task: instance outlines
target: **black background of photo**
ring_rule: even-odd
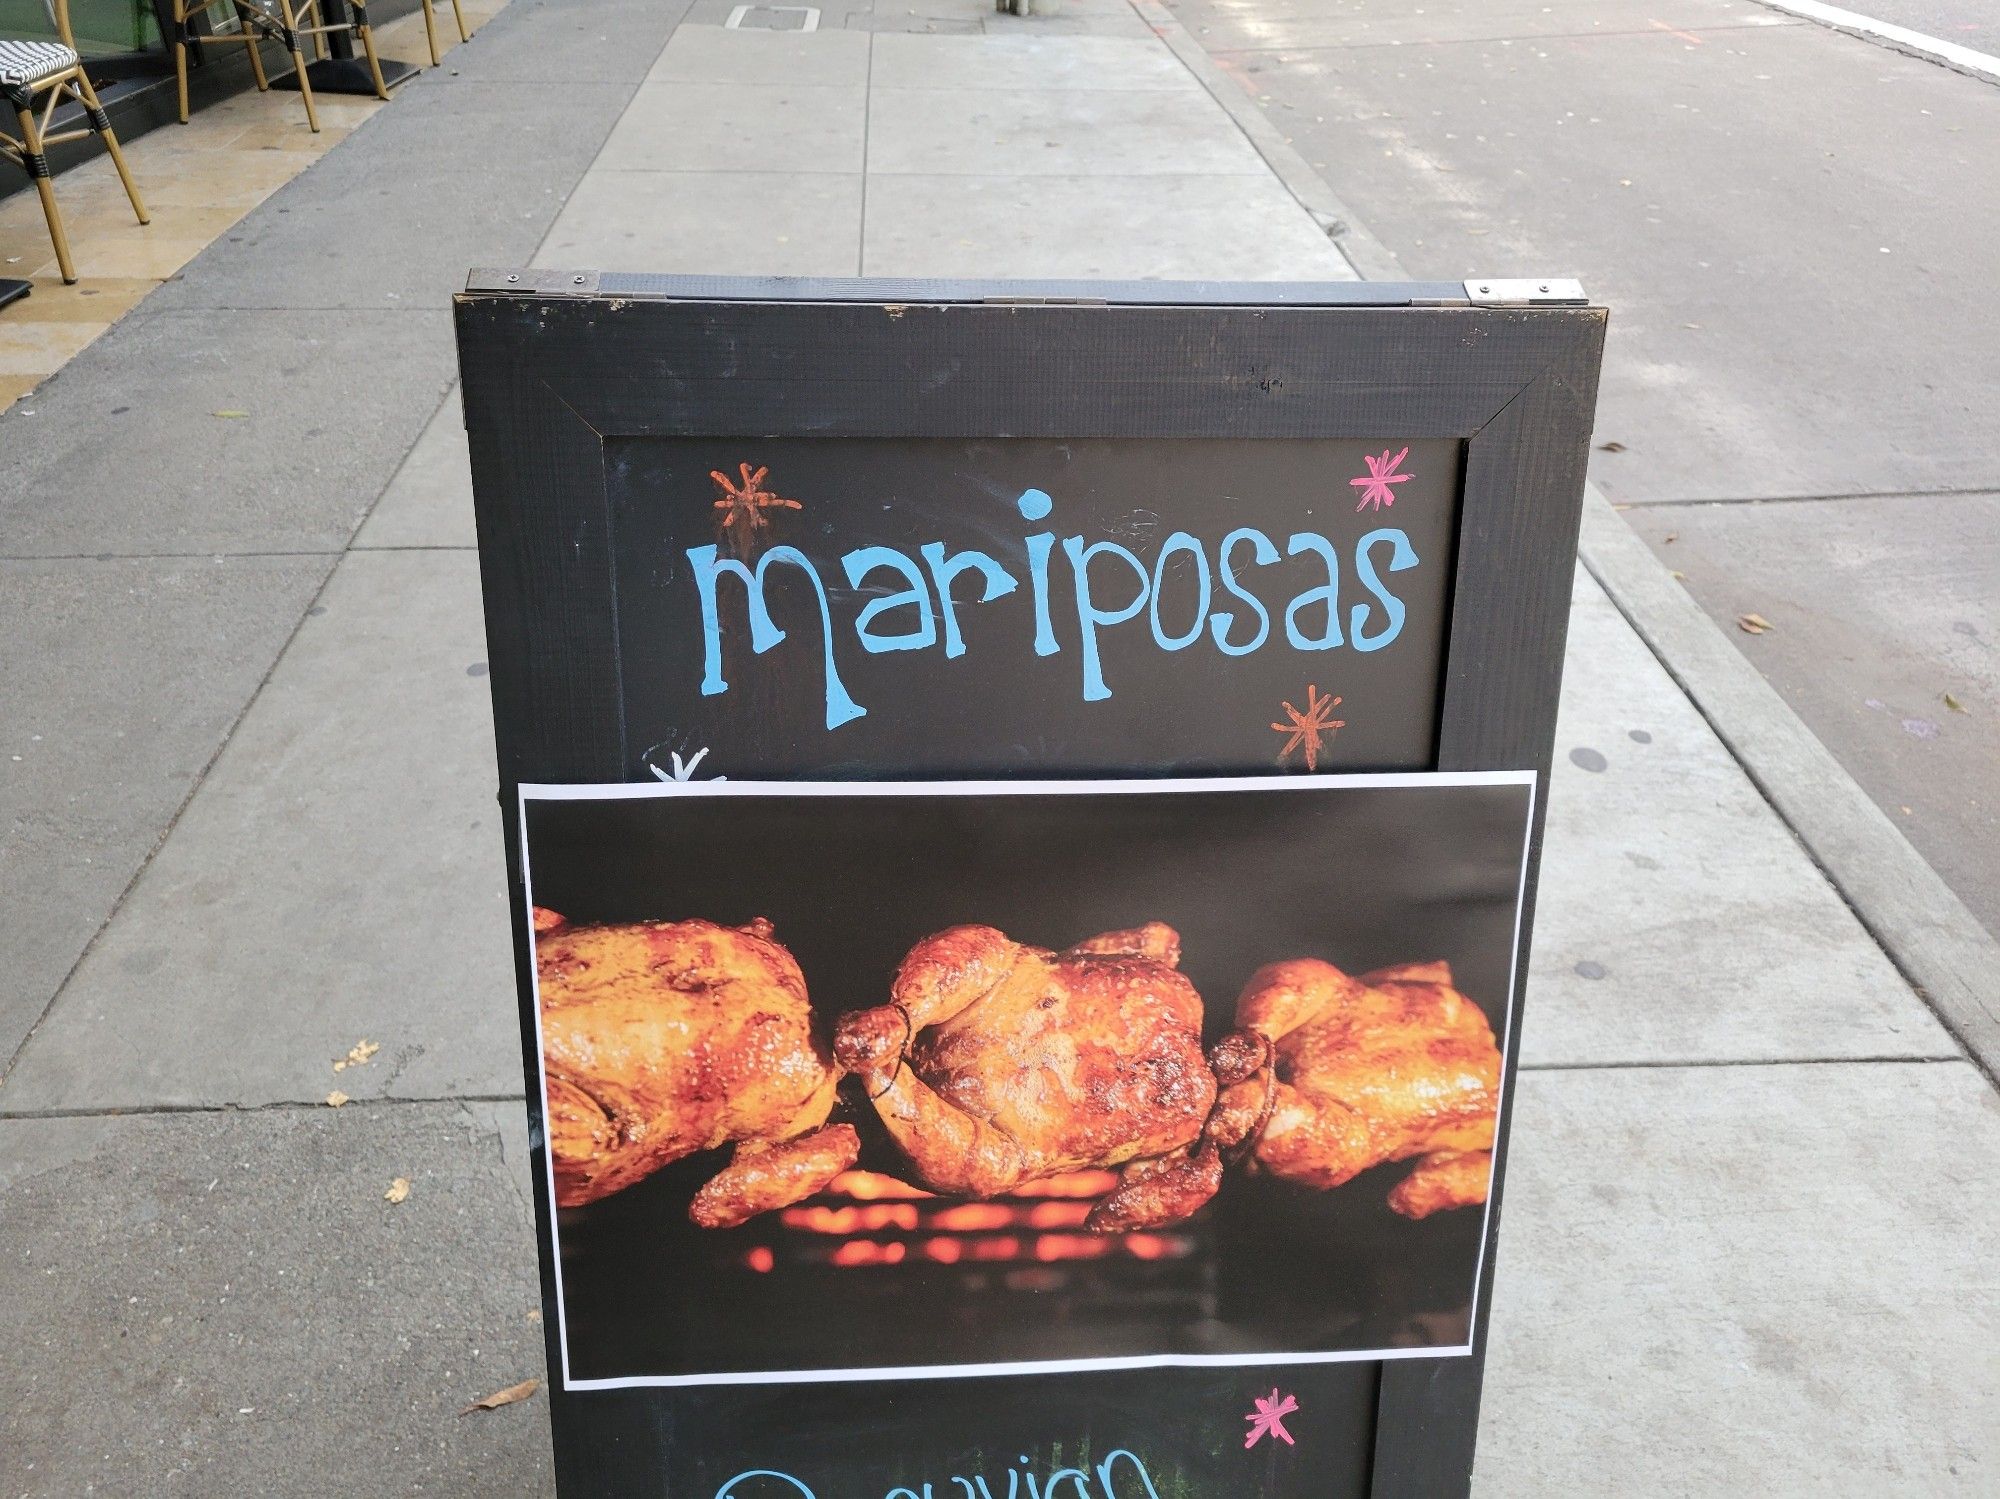
[[[820,1017],[886,1002],[896,965],[915,942],[955,923],[987,923],[1026,943],[1058,949],[1101,931],[1161,919],[1182,933],[1182,969],[1204,997],[1210,1039],[1230,1028],[1236,994],[1258,966],[1283,957],[1320,956],[1355,974],[1394,963],[1446,958],[1460,987],[1502,1032],[1530,791],[1524,786],[1300,787],[1295,780],[1268,790],[959,795],[718,796],[670,792],[645,798],[527,802],[531,896],[576,923],[699,918],[735,925],[763,915],[799,962]],[[1387,1210],[1385,1195],[1409,1166],[1380,1167],[1329,1193],[1235,1172],[1193,1225],[1206,1256],[1198,1298],[1161,1301],[1155,1267],[1124,1255],[1093,1262],[1087,1293],[971,1294],[965,1267],[924,1264],[757,1274],[741,1267],[744,1250],[770,1236],[759,1220],[731,1232],[699,1231],[685,1217],[691,1193],[728,1158],[719,1151],[690,1158],[605,1201],[561,1214],[561,1249],[571,1375],[576,1378],[1021,1361],[1182,1353],[1290,1352],[1461,1345],[1467,1340],[1482,1213],[1464,1209],[1412,1223]],[[864,1127],[864,1167],[899,1173],[903,1165],[850,1079],[838,1114]]]

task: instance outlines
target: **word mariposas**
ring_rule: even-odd
[[[1119,1448],[1092,1469],[1062,1468],[1038,1480],[1024,1455],[1021,1469],[1008,1468],[1004,1493],[983,1476],[950,1478],[943,1489],[926,1482],[919,1487],[900,1486],[890,1490],[883,1499],[1160,1499],[1144,1464],[1135,1454]],[[793,1475],[760,1468],[736,1475],[719,1488],[714,1499],[818,1499],[813,1490]]]
[[[1034,602],[1034,654],[1059,655],[1064,645],[1051,608],[1051,568],[1063,568],[1072,587],[1083,700],[1099,701],[1113,696],[1099,657],[1100,632],[1145,616],[1157,648],[1173,653],[1205,643],[1226,656],[1245,656],[1264,647],[1279,630],[1293,650],[1322,651],[1346,645],[1365,653],[1387,647],[1402,631],[1406,608],[1382,577],[1415,568],[1420,560],[1404,530],[1386,527],[1367,532],[1355,543],[1351,567],[1369,601],[1352,603],[1344,621],[1339,600],[1341,561],[1334,543],[1318,533],[1300,531],[1286,537],[1283,556],[1316,559],[1324,568],[1325,580],[1291,598],[1274,624],[1272,608],[1251,586],[1256,570],[1281,561],[1275,539],[1245,526],[1228,532],[1212,548],[1185,530],[1170,534],[1149,563],[1124,545],[1074,536],[1059,538],[1065,568],[1054,561],[1059,537],[1047,530],[1024,537],[1027,581]],[[868,655],[937,648],[949,659],[966,654],[958,610],[965,599],[953,587],[967,573],[977,577],[981,605],[1017,592],[1022,580],[987,553],[929,542],[916,557],[882,545],[860,546],[839,558],[848,587],[874,594],[851,623],[857,645]],[[780,566],[802,571],[817,596],[824,670],[826,726],[830,731],[868,712],[849,695],[839,673],[833,607],[826,583],[812,561],[794,546],[772,546],[752,566],[707,545],[687,549],[698,594],[704,642],[703,696],[727,692],[718,601],[723,577],[739,579],[747,593],[752,653],[761,655],[786,639],[765,603],[766,576]],[[1190,600],[1166,599],[1168,566],[1181,556],[1191,561]],[[1054,503],[1045,491],[1028,488],[1015,503],[1021,515],[1033,523],[1048,518]],[[883,577],[902,585],[881,594]]]

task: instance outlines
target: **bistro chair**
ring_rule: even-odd
[[[431,64],[435,67],[441,65],[441,56],[438,45],[434,0],[421,0]],[[469,41],[471,34],[467,28],[462,7],[461,0],[451,0],[452,7],[461,43]]]
[[[37,188],[64,284],[74,284],[78,279],[54,192],[46,147],[99,134],[122,182],[140,224],[150,223],[150,217],[126,164],[109,119],[83,69],[70,24],[68,0],[52,0],[48,8],[61,42],[0,39],[0,90],[18,122],[19,138],[0,128],[0,154],[22,166]],[[55,109],[67,100],[80,104],[89,126],[49,133]]]
[[[375,49],[364,0],[350,0],[354,21],[326,24],[318,0],[226,0],[240,23],[238,33],[209,32],[197,38],[191,30],[191,22],[225,0],[173,0],[174,52],[180,123],[189,122],[187,51],[190,42],[239,42],[247,47],[254,78],[260,92],[270,88],[258,48],[264,39],[276,41],[289,52],[310,128],[315,134],[321,129],[308,75],[303,43],[310,37],[316,54],[322,52],[326,34],[352,30],[364,50],[377,97],[386,100],[389,96]]]

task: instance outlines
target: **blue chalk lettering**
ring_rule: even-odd
[[[1405,619],[1405,607],[1402,601],[1383,586],[1376,571],[1371,554],[1377,542],[1387,542],[1392,548],[1387,570],[1394,573],[1417,567],[1419,559],[1405,532],[1398,528],[1381,528],[1368,533],[1357,543],[1355,562],[1358,581],[1379,601],[1388,622],[1385,629],[1372,635],[1363,629],[1369,612],[1366,604],[1355,604],[1349,616],[1354,649],[1363,652],[1371,652],[1389,644],[1399,635]]]
[[[1269,614],[1260,599],[1240,586],[1230,555],[1240,542],[1251,542],[1253,559],[1259,565],[1267,566],[1279,562],[1279,554],[1273,542],[1260,531],[1250,528],[1238,528],[1225,536],[1218,551],[1221,586],[1251,607],[1258,622],[1256,634],[1247,643],[1236,645],[1229,644],[1227,634],[1236,617],[1231,611],[1218,611],[1211,618],[1211,633],[1219,650],[1229,656],[1247,655],[1261,647],[1268,638],[1270,626]]]
[[[955,659],[963,655],[966,649],[959,627],[953,590],[954,581],[965,571],[978,571],[982,577],[982,592],[977,603],[989,603],[1018,590],[1018,580],[990,556],[974,549],[948,554],[943,543],[924,544],[920,550],[931,571],[943,619],[946,659]]]
[[[1096,634],[1101,627],[1132,620],[1146,605],[1150,592],[1150,574],[1133,552],[1113,542],[1098,542],[1086,546],[1079,537],[1065,538],[1064,548],[1073,568],[1083,663],[1083,700],[1099,702],[1113,695],[1102,677]],[[1092,597],[1089,564],[1099,554],[1118,557],[1131,568],[1138,581],[1138,591],[1128,605],[1111,613],[1098,608]]]
[[[825,677],[825,723],[829,731],[866,714],[848,695],[837,671],[834,655],[831,612],[826,591],[812,562],[801,552],[790,546],[774,546],[759,559],[754,573],[739,560],[719,558],[719,547],[711,545],[687,549],[698,590],[704,641],[704,674],[700,689],[703,696],[716,695],[728,690],[722,671],[722,655],[716,579],[727,572],[742,579],[747,593],[753,654],[762,654],[787,638],[771,618],[764,597],[765,573],[774,564],[783,563],[798,567],[807,575],[817,596],[822,625],[822,647]]]
[[[866,574],[883,567],[900,574],[909,586],[890,595],[868,601],[855,621],[855,631],[866,652],[876,653],[927,648],[936,643],[937,632],[927,581],[915,562],[901,552],[885,546],[871,546],[847,552],[841,561],[850,585],[859,590]],[[871,634],[871,622],[884,612],[905,607],[918,609],[920,625],[900,634]]]
[[[1176,531],[1168,537],[1156,559],[1152,580],[1149,619],[1155,640],[1165,651],[1177,651],[1193,644],[1202,637],[1211,601],[1212,592],[1210,570],[1205,550],[1198,539],[1185,531]],[[1198,601],[1191,628],[1184,636],[1170,637],[1164,632],[1160,616],[1160,605],[1165,585],[1165,575],[1168,559],[1177,549],[1193,556],[1198,578]]]
[[[1143,1463],[1136,1455],[1125,1449],[1117,1449],[1110,1453],[1103,1462],[1098,1465],[1097,1472],[1104,1491],[1104,1499],[1122,1499],[1112,1481],[1112,1473],[1115,1463],[1121,1458],[1125,1459],[1135,1471],[1149,1499],[1160,1499]]]
[[[1287,540],[1287,554],[1293,556],[1310,553],[1319,557],[1327,572],[1327,584],[1306,591],[1296,596],[1286,610],[1285,629],[1288,642],[1297,650],[1328,650],[1343,644],[1339,622],[1338,603],[1339,560],[1337,552],[1324,537],[1311,533],[1294,533]],[[1297,619],[1300,612],[1316,603],[1324,604],[1327,620],[1325,633],[1316,638],[1308,638],[1298,628]]]
[[[1054,539],[1051,533],[1038,533],[1025,538],[1034,601],[1036,626],[1033,651],[1039,656],[1055,654],[1059,649],[1050,618],[1047,570]]]

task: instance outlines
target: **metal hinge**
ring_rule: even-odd
[[[468,293],[489,292],[514,292],[545,296],[588,296],[597,294],[600,274],[596,271],[474,268],[468,275],[465,289]]]
[[[1467,299],[1475,305],[1519,305],[1538,306],[1561,305],[1587,305],[1588,299],[1579,280],[1563,278],[1520,278],[1502,279],[1487,278],[1463,282]]]

